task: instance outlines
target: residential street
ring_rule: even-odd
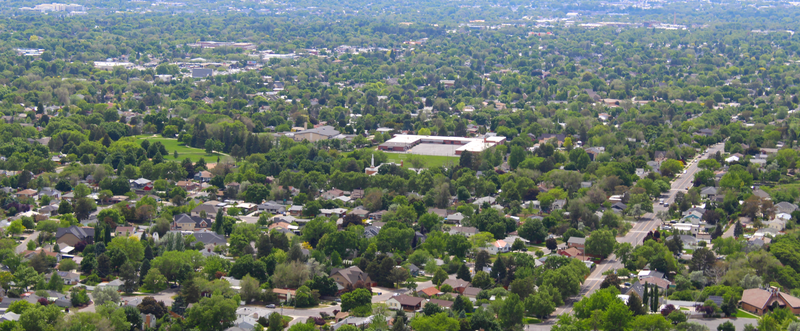
[[[591,295],[596,290],[597,290],[605,277],[603,273],[609,270],[623,268],[622,264],[616,258],[613,254],[606,259],[599,263],[583,284],[579,295],[569,299],[566,305],[557,308],[554,314],[555,316],[571,312],[573,303],[579,301],[582,297]],[[625,236],[616,238],[619,243],[630,243],[634,246],[640,245],[648,232],[658,228],[661,221],[654,217],[657,212],[667,210],[667,208],[654,201],[653,208],[654,213],[647,213],[637,222],[635,222],[632,228]],[[668,198],[664,201],[668,203],[673,203],[675,196],[678,191],[684,191],[692,185],[694,174],[698,171],[697,162],[692,162],[686,169],[686,173],[681,175],[672,183]],[[698,161],[704,159],[722,149],[724,144],[720,143],[709,148],[706,153],[697,158]]]

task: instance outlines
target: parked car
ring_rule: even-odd
[[[274,308],[276,307],[275,304],[270,304],[266,305],[266,308]]]

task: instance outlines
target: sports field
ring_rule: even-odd
[[[387,162],[391,162],[399,164],[410,157],[417,157],[422,159],[424,163],[423,168],[433,168],[441,166],[447,164],[448,162],[454,164],[452,165],[457,165],[459,161],[459,157],[440,156],[424,155],[418,155],[402,153],[397,153],[387,152]],[[410,162],[404,162],[403,165],[404,168],[408,168],[413,167]]]
[[[141,135],[136,136],[137,140],[148,140],[151,144],[157,141],[162,143],[168,151],[168,155],[164,155],[164,159],[168,161],[180,161],[188,157],[194,162],[198,162],[200,158],[204,158],[207,163],[216,163],[218,155],[220,157],[220,161],[233,161],[230,156],[218,153],[207,154],[205,150],[186,146],[181,142],[173,138],[164,138],[159,135]],[[178,150],[178,158],[174,159],[174,151]]]

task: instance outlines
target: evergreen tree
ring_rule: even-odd
[[[258,241],[257,250],[257,256],[259,259],[270,255],[272,250],[272,244],[270,239],[267,234],[262,233],[259,237]]]
[[[480,250],[482,251],[478,252],[476,257],[475,264],[475,272],[483,270],[484,267],[489,265],[489,261],[490,257],[489,253],[484,250]]]
[[[461,264],[458,270],[457,271],[457,278],[468,282],[471,281],[471,275],[469,270],[466,264]]]
[[[200,290],[194,279],[194,275],[189,275],[183,283],[183,287],[181,291],[181,296],[183,296],[187,304],[195,303],[199,301],[200,297]]]
[[[629,297],[627,305],[632,312],[634,316],[638,316],[647,314],[647,311],[644,306],[640,297],[634,291]]]
[[[213,226],[214,231],[218,234],[224,234],[223,231],[224,231],[223,227],[224,221],[224,214],[223,216],[222,208],[220,208],[217,212]]]
[[[144,259],[141,264],[140,269],[139,275],[147,275],[151,267],[151,264],[149,259]],[[144,277],[140,277],[139,281],[139,285],[143,284]]]
[[[98,275],[102,278],[103,278],[109,275],[111,271],[110,258],[105,254],[100,254],[97,258],[97,266],[96,270]]]
[[[144,252],[144,260],[152,260],[154,257],[152,247],[148,244],[146,244]]]
[[[128,293],[132,293],[138,288],[139,282],[139,278],[137,274],[133,265],[128,260],[120,269],[120,277],[123,281],[123,288],[124,292]]]
[[[740,221],[737,221],[735,225],[734,232],[734,237],[741,237],[741,236],[743,233],[743,229],[742,225]]]
[[[500,281],[506,277],[506,268],[504,264],[502,257],[498,257],[495,261],[490,274],[491,277],[498,281]]]
[[[171,307],[171,311],[179,315],[183,315],[185,312],[187,304],[185,299],[182,295],[178,295],[175,299]]]

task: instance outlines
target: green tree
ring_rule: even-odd
[[[625,329],[632,318],[632,313],[625,304],[618,300],[611,302],[605,309],[603,324],[605,330],[625,330]]]
[[[370,312],[371,310],[372,295],[367,289],[360,288],[350,292],[346,293],[341,296],[341,302],[342,311],[349,311],[359,307],[369,307]]]
[[[167,288],[168,286],[168,282],[166,278],[161,273],[158,268],[151,268],[145,277],[143,283],[141,287],[153,293],[157,293]]]
[[[616,241],[614,234],[610,230],[601,229],[599,230],[595,230],[586,240],[586,254],[605,258],[613,252]]]
[[[202,331],[223,330],[231,326],[236,319],[236,310],[239,304],[232,299],[227,299],[220,294],[214,294],[210,297],[202,298],[198,303],[194,305],[186,311],[186,320],[188,325],[196,328]]]
[[[498,318],[502,327],[507,330],[513,330],[517,326],[521,325],[525,309],[523,304],[518,295],[510,293],[504,301],[498,313]]]
[[[432,316],[422,316],[412,319],[411,326],[415,331],[460,331],[460,326],[457,319],[448,317],[448,313],[439,313]]]

